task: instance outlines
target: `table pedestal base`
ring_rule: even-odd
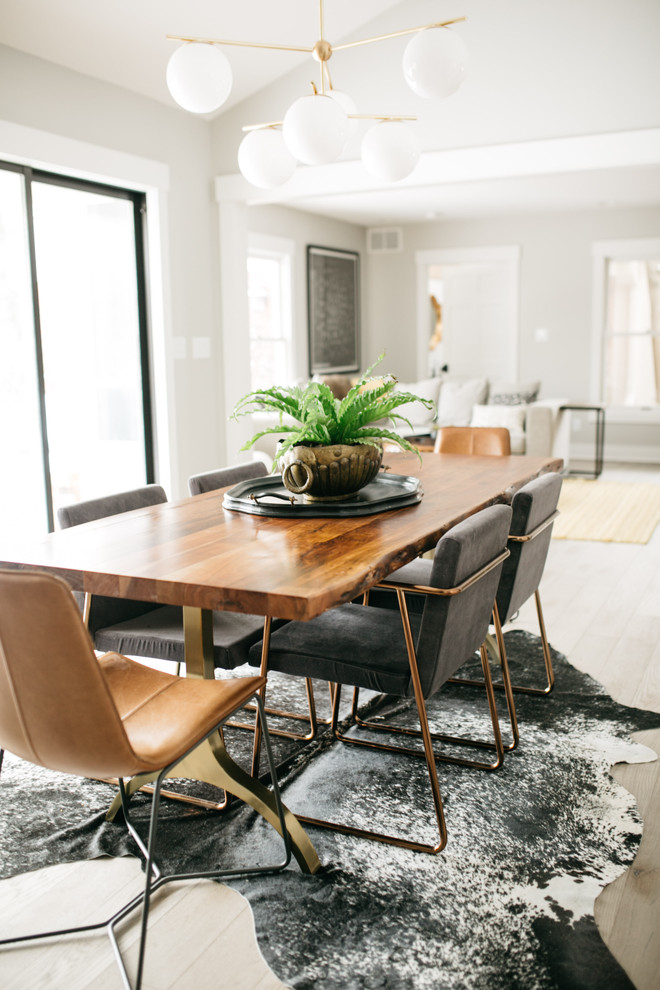
[[[197,780],[223,789],[241,799],[261,815],[281,834],[281,829],[274,796],[260,781],[243,771],[229,756],[219,733],[200,745],[170,772],[169,777]],[[294,814],[284,806],[285,821],[291,838],[292,851],[303,873],[315,874],[321,865],[315,850],[307,834]],[[156,773],[138,775],[127,782],[126,791],[129,797],[141,787],[158,777]],[[106,814],[106,820],[113,820],[122,805],[118,794]]]

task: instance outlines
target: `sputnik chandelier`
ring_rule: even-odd
[[[295,100],[281,120],[245,126],[246,135],[238,148],[238,166],[249,183],[262,188],[276,188],[291,177],[298,164],[321,165],[336,161],[344,151],[352,126],[351,121],[367,120],[373,122],[364,135],[361,147],[362,163],[371,174],[385,182],[400,181],[414,170],[420,155],[415,133],[409,124],[415,117],[357,113],[353,102],[347,94],[333,88],[328,63],[334,52],[406,35],[412,35],[403,55],[403,76],[413,92],[426,99],[447,97],[459,88],[466,74],[468,59],[464,41],[450,26],[466,19],[462,17],[334,46],[324,38],[323,0],[319,0],[320,39],[310,48],[296,46],[167,35],[169,40],[184,42],[169,59],[167,70],[167,84],[175,101],[187,111],[203,114],[215,111],[229,98],[232,85],[231,64],[219,46],[233,46],[310,53],[320,66],[320,87],[312,84],[312,92]]]

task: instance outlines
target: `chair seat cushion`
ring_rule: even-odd
[[[184,663],[183,610],[177,606],[161,606],[129,620],[97,630],[94,637],[96,649],[106,652],[112,651],[130,656],[138,656]],[[214,665],[219,668],[232,669],[247,662],[249,647],[263,636],[263,616],[227,612],[213,612]]]
[[[131,747],[142,764],[131,772],[139,772],[162,768],[182,756],[216,725],[246,703],[265,682],[261,676],[228,678],[221,680],[188,679],[157,671],[115,653],[108,653],[100,658],[99,662]]]
[[[308,622],[291,621],[271,634],[268,668],[289,674],[349,684],[384,693],[406,696],[412,694],[409,664],[400,613],[358,604],[349,604],[337,607]],[[259,643],[251,648],[249,662],[255,666],[260,662],[261,648]],[[413,636],[417,637],[420,620],[419,616],[411,616]],[[384,640],[388,645],[387,651],[382,648]]]

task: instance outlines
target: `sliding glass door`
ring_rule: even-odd
[[[0,168],[0,468],[5,478],[0,488],[0,525],[31,536],[52,528],[58,506],[134,487],[153,480],[153,465],[142,230],[144,205],[142,195],[9,166]]]

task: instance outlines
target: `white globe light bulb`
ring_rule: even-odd
[[[325,95],[312,95],[302,97],[295,101],[288,110],[283,120],[283,135],[286,146],[295,158],[308,165],[319,165],[335,161],[341,154],[348,138],[349,124],[347,115],[337,101]]]
[[[270,128],[251,131],[243,139],[238,150],[238,164],[241,172],[250,183],[258,187],[268,189],[280,186],[290,178],[297,166],[296,160],[286,148],[281,131]]]
[[[415,134],[407,124],[401,121],[382,121],[369,128],[363,139],[361,152],[363,164],[368,171],[377,178],[389,182],[399,181],[411,174],[419,161],[420,153]]]
[[[169,90],[176,102],[186,110],[196,113],[209,113],[219,108],[228,99],[232,85],[232,73],[230,64],[226,56],[216,46],[202,43],[186,43],[175,51],[168,62],[166,77]]]
[[[450,95],[457,90],[465,78],[469,64],[469,58],[466,46],[460,35],[447,28],[427,28],[414,35],[406,47],[403,60],[403,69],[405,80],[414,92],[425,98],[442,98]]]

